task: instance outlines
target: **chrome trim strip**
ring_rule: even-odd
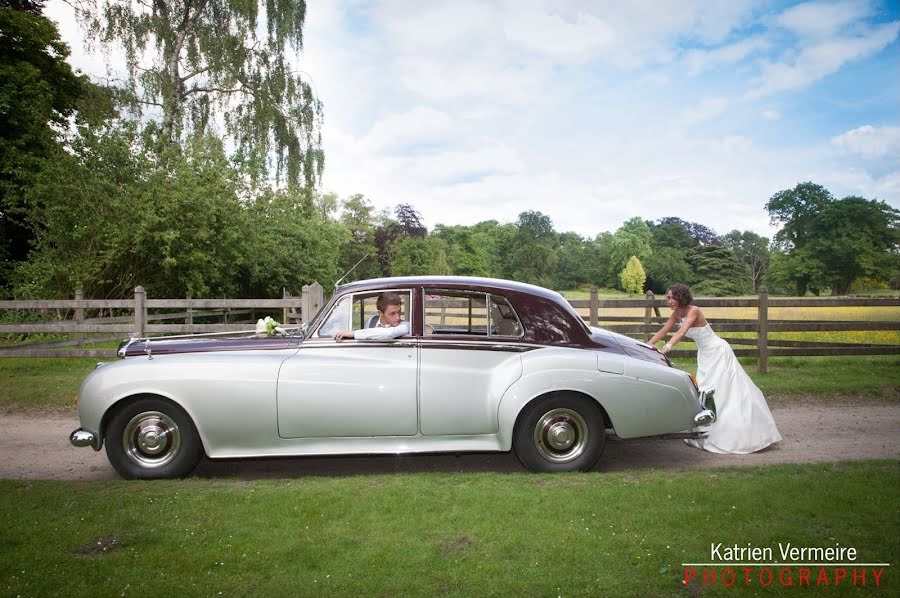
[[[505,344],[487,341],[482,342],[478,341],[469,342],[423,341],[420,345],[422,349],[470,350],[475,351],[521,352],[525,352],[538,349],[545,348],[543,345],[525,345],[518,343],[513,343]]]

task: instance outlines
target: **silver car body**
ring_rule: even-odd
[[[362,282],[340,288],[317,319],[313,321],[306,338],[286,338],[273,348],[270,340],[259,340],[267,346],[253,349],[253,340],[245,340],[242,349],[165,351],[166,341],[155,341],[142,353],[100,366],[81,383],[78,405],[81,431],[91,434],[93,448],[100,450],[109,416],[120,402],[138,396],[162,397],[182,407],[197,428],[206,455],[211,458],[478,451],[510,451],[517,419],[527,404],[550,393],[577,393],[598,402],[606,416],[605,426],[623,439],[691,431],[701,410],[697,388],[688,373],[675,368],[649,346],[583,324],[585,338],[595,339],[601,348],[549,345],[528,332],[529,316],[519,315],[525,332],[514,338],[427,335],[413,305],[414,335],[388,341],[334,341],[323,327],[343,296],[373,292],[390,285],[428,298],[427,288],[452,285],[454,289],[504,293],[503,281],[447,277],[438,279],[413,277]],[[547,302],[523,305],[534,286],[515,284],[508,292],[521,298],[510,305],[524,314],[546,309]],[[568,305],[562,297],[540,288],[562,311]],[[629,355],[636,350],[648,352],[645,359]],[[616,350],[603,348],[618,343]]]

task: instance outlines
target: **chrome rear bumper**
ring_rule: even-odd
[[[708,426],[716,421],[716,413],[709,409],[704,409],[697,413],[694,417],[694,421],[695,425],[700,426]]]

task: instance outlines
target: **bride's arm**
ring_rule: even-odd
[[[685,335],[698,319],[699,308],[694,307],[686,312],[684,321],[679,329],[666,344],[661,351],[664,354],[668,353]]]
[[[670,316],[668,320],[663,326],[648,342],[648,344],[654,345],[655,343],[664,338],[672,328],[676,321],[675,316],[676,318],[674,311]]]

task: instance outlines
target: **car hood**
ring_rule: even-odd
[[[632,357],[640,360],[674,367],[665,355],[661,353],[654,347],[646,343],[631,338],[627,336],[604,329],[596,327],[590,327],[593,340],[602,344],[615,346],[620,348],[623,352]]]
[[[242,337],[204,337],[198,336],[167,340],[163,338],[155,339],[127,339],[120,344],[117,353],[119,357],[128,357],[144,355],[160,355],[184,353],[260,350],[270,350],[294,348],[299,347],[302,337],[279,336],[267,337],[246,336]]]

